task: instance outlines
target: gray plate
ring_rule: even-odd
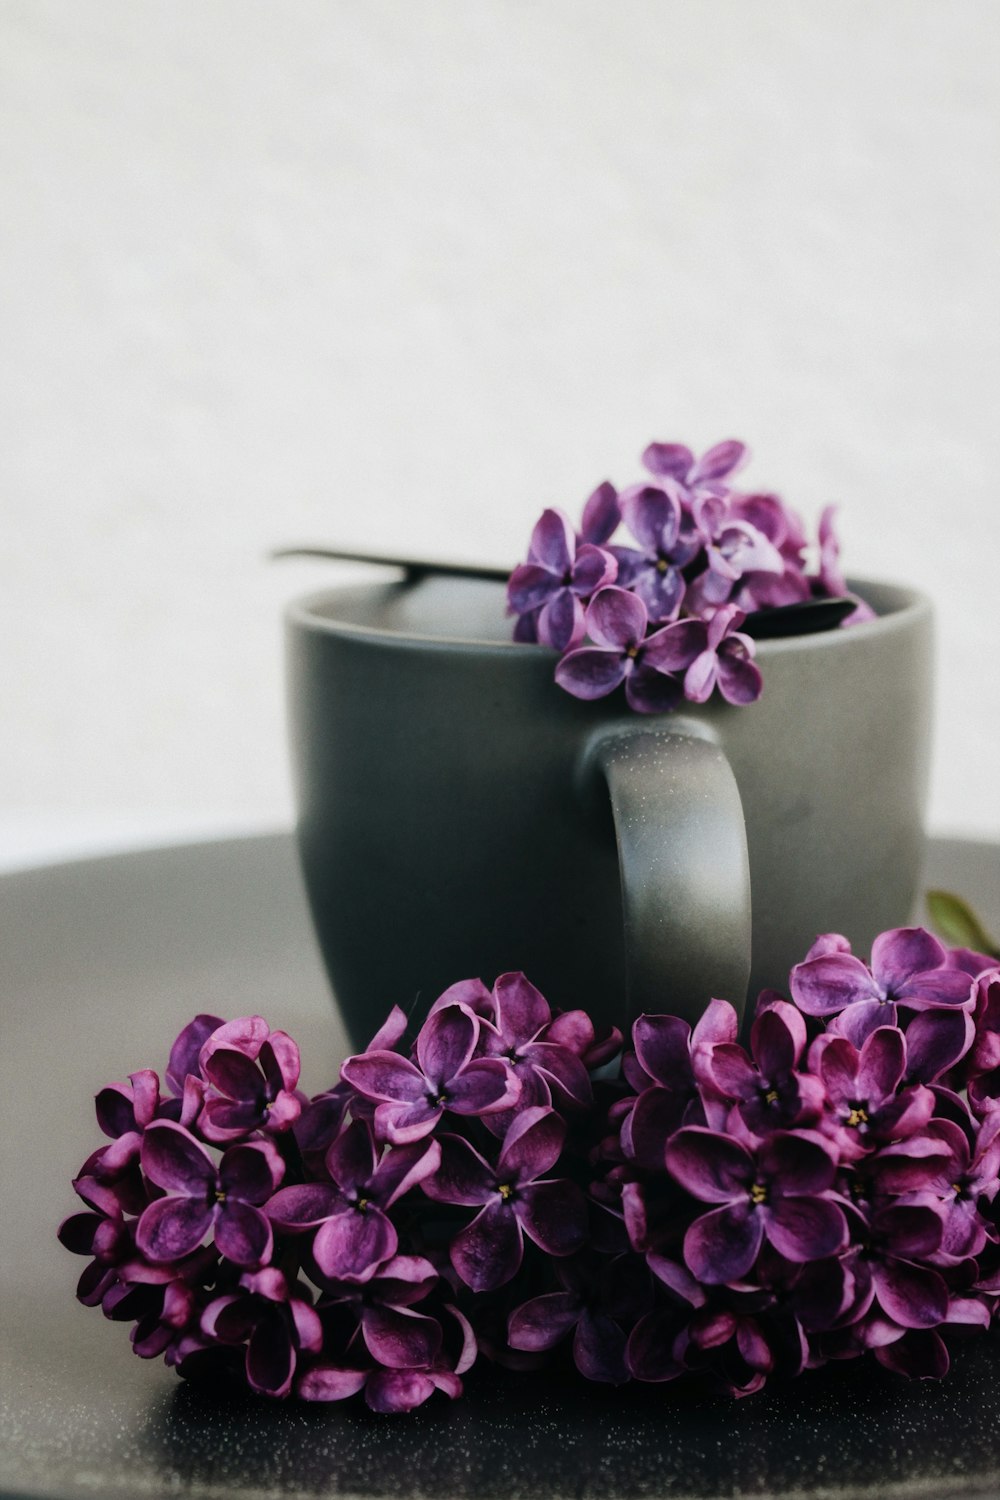
[[[609,1391],[572,1380],[472,1372],[464,1401],[435,1400],[410,1418],[378,1418],[355,1405],[325,1408],[232,1399],[187,1388],[162,1366],[132,1356],[125,1329],[76,1304],[72,1293],[83,1261],[69,1256],[55,1241],[56,1224],[79,1206],[68,1184],[86,1154],[100,1143],[91,1105],[96,1088],[141,1066],[163,1066],[171,1038],[197,1009],[229,1016],[258,1010],[298,1038],[308,1063],[303,1085],[312,1092],[330,1083],[346,1047],[315,952],[289,835],[132,854],[13,875],[0,879],[0,996],[3,1002],[0,1307],[0,1494],[62,1500],[78,1497],[383,1496],[571,1497],[900,1496],[993,1496],[1000,1493],[1000,1339],[979,1336],[958,1352],[950,1379],[940,1385],[911,1384],[855,1364],[833,1368],[738,1403],[693,1400],[666,1386]],[[932,847],[928,882],[960,891],[994,921],[1000,910],[1000,847],[940,841]]]

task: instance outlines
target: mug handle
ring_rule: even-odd
[[[586,795],[592,798],[602,779],[610,796],[619,856],[626,957],[626,982],[630,1024],[639,1014],[670,1012],[695,1023],[712,997],[728,999],[742,1014],[751,967],[751,894],[745,823],[739,790],[724,751],[709,730],[697,722],[674,719],[669,729],[638,728],[602,734],[588,744],[583,763]]]

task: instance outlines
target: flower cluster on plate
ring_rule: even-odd
[[[765,991],[743,1046],[732,1005],[714,999],[694,1028],[672,1015],[640,1017],[624,1054],[618,1032],[599,1035],[583,1011],[556,1013],[522,973],[458,983],[440,996],[409,1047],[406,1017],[395,1008],[366,1051],[345,1061],[335,1087],[309,1100],[298,1089],[300,1054],[291,1039],[256,1015],[229,1022],[198,1015],[175,1041],[163,1079],[145,1069],[97,1094],[97,1120],[107,1142],[86,1159],[73,1185],[87,1207],[60,1226],[62,1244],[87,1258],[77,1297],[130,1324],[136,1354],[163,1357],[185,1377],[228,1375],[264,1395],[332,1402],[360,1393],[375,1411],[411,1410],[438,1390],[454,1398],[477,1355],[517,1370],[560,1359],[593,1381],[701,1379],[736,1396],[756,1391],[768,1379],[867,1354],[908,1376],[943,1376],[951,1340],[990,1325],[1000,1300],[1000,965],[913,927],[882,934],[865,964],[839,935],[824,935],[790,974],[791,1001]]]
[[[641,457],[650,477],[620,491],[605,480],[586,501],[579,530],[559,508],[546,509],[533,529],[527,560],[513,571],[508,584],[508,610],[516,616],[515,639],[546,644],[562,653],[555,679],[567,692],[586,700],[605,696],[624,683],[628,706],[641,713],[667,712],[684,699],[704,703],[716,689],[731,704],[748,704],[760,697],[762,681],[752,637],[741,629],[748,614],[818,598],[850,596],[840,569],[832,506],[825,509],[819,523],[817,569],[807,572],[808,536],[799,517],[774,493],[738,491],[731,482],[750,456],[744,443],[727,439],[698,458],[683,444],[653,442]],[[858,599],[850,624],[871,617],[871,610]],[[623,522],[635,545],[613,541]]]

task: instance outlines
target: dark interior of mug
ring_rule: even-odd
[[[415,581],[354,585],[312,596],[291,607],[291,614],[302,621],[338,630],[382,633],[410,638],[512,645],[512,618],[506,614],[505,586],[501,582],[447,577],[425,577]],[[853,579],[850,586],[882,616],[892,615],[923,601],[914,591],[895,585]],[[766,642],[768,649],[787,647],[787,642]]]

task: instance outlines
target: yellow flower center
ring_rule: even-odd
[[[753,1184],[750,1191],[750,1200],[755,1205],[762,1205],[766,1203],[768,1198],[768,1190],[766,1185],[758,1182]]]

